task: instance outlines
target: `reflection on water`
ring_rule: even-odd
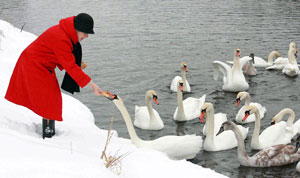
[[[0,12],[1,18],[13,24],[19,28],[26,22],[25,30],[38,35],[51,25],[57,24],[59,19],[79,13],[78,9],[82,12],[89,12],[95,19],[95,34],[82,42],[83,52],[83,60],[87,62],[88,66],[85,70],[102,89],[111,91],[121,96],[133,120],[135,105],[145,105],[144,97],[147,90],[152,89],[157,92],[160,105],[154,107],[159,113],[165,124],[165,129],[158,131],[147,131],[136,129],[139,136],[146,140],[154,139],[164,135],[202,134],[203,125],[196,119],[186,122],[174,122],[173,117],[177,104],[177,94],[170,92],[169,88],[173,77],[180,74],[180,63],[185,60],[188,65],[187,79],[191,85],[192,93],[184,94],[184,98],[191,97],[199,98],[206,93],[206,101],[214,103],[216,113],[221,112],[226,113],[229,120],[233,120],[239,108],[234,106],[236,94],[221,91],[222,81],[213,81],[212,60],[233,60],[233,49],[237,47],[241,48],[241,56],[245,56],[253,52],[257,55],[266,59],[271,51],[276,50],[280,52],[282,57],[286,57],[289,43],[294,40],[299,46],[300,26],[300,3],[296,1],[274,1],[270,0],[262,1],[258,0],[246,1],[237,0],[217,1],[191,0],[173,1],[169,0],[161,1],[129,1],[108,0],[94,1],[80,0],[75,3],[49,0],[41,1],[26,0],[16,1],[1,1]],[[282,109],[286,107],[292,108],[299,119],[300,105],[298,101],[300,84],[299,78],[290,78],[285,76],[279,71],[269,71],[259,68],[255,77],[246,77],[250,86],[249,91],[252,101],[258,102],[267,108],[267,113],[262,121],[261,131],[270,125],[270,119]],[[291,177],[297,175],[294,165],[285,166],[278,168],[251,168],[240,166],[235,148],[227,151],[213,152],[201,151],[192,162],[215,170],[230,177]],[[119,112],[113,103],[101,97],[94,96],[89,88],[84,88],[81,93],[74,96],[90,108],[95,117],[97,126],[108,130],[111,116],[115,115],[114,129],[118,131],[119,136],[129,138],[124,122]],[[249,134],[245,142],[248,154],[251,155],[255,153],[249,148],[254,124],[244,125],[249,128]],[[60,82],[63,73],[58,72]]]

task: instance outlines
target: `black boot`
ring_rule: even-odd
[[[55,121],[53,120],[45,119],[43,118],[42,122],[43,138],[44,139],[45,137],[50,138],[55,134]]]

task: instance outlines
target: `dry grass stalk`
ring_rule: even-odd
[[[104,149],[102,152],[101,159],[103,159],[104,157],[105,163],[106,168],[116,169],[115,170],[118,175],[119,175],[121,171],[121,160],[128,154],[125,154],[118,156],[118,152],[114,155],[112,156],[108,154],[108,155],[106,154],[107,148],[113,135],[113,133],[111,133],[112,126],[113,120],[114,122],[114,118],[113,115],[111,121],[110,125],[110,129],[109,127],[106,143]]]

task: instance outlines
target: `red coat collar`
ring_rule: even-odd
[[[59,21],[59,25],[71,39],[74,44],[76,44],[78,42],[78,38],[74,25],[74,20],[75,16],[71,16],[73,17],[67,17],[69,18],[62,19]]]

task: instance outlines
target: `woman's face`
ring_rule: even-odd
[[[78,31],[76,30],[78,38],[78,40],[79,42],[86,38],[88,38],[88,34],[83,32]]]

